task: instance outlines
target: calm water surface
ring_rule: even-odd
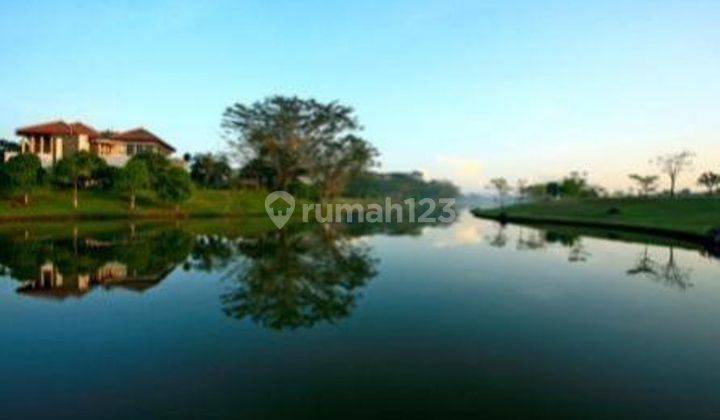
[[[516,415],[552,415],[556,417],[661,417],[720,418],[720,263],[692,247],[639,237],[606,240],[606,233],[542,230],[482,221],[465,214],[453,226],[425,227],[300,226],[285,232],[253,233],[249,222],[193,222],[181,225],[142,225],[14,226],[0,229],[0,408],[3,418],[43,416],[229,416],[245,418],[375,418]]]

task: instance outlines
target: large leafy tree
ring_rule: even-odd
[[[344,189],[350,177],[368,169],[372,166],[378,153],[367,141],[352,134],[349,134],[339,138],[329,138],[322,142],[316,155],[311,174],[318,187],[321,199],[325,200],[333,198],[340,194]]]
[[[246,159],[259,158],[275,172],[274,188],[284,190],[292,182],[296,181],[299,176],[313,171],[318,152],[326,145],[355,132],[360,129],[352,108],[333,102],[325,104],[312,99],[301,99],[297,97],[274,96],[249,105],[237,103],[227,108],[223,114],[222,125],[228,136],[230,146],[235,154]]]
[[[73,192],[72,198],[73,208],[77,209],[79,205],[78,198],[78,190],[81,183],[91,180],[94,172],[106,165],[102,159],[86,151],[81,151],[60,160],[55,167],[54,173],[58,181],[71,184]]]
[[[137,191],[148,187],[150,183],[150,174],[144,160],[132,158],[118,173],[115,184],[116,188],[129,195],[129,206],[130,210],[134,210],[136,205],[136,197]]]
[[[33,189],[38,183],[39,174],[42,169],[40,161],[38,157],[32,154],[21,154],[10,159],[4,166],[3,171],[11,191],[17,192],[23,194],[23,202],[25,205],[29,204],[29,196]]]
[[[156,184],[154,188],[159,199],[167,203],[175,204],[175,209],[178,213],[180,204],[188,200],[192,193],[192,182],[188,173],[181,168],[175,167],[171,167],[158,175]]]

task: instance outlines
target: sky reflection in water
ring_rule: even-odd
[[[193,223],[181,225],[86,225],[58,227],[18,226],[0,231],[0,328],[5,338],[0,357],[0,404],[9,415],[71,415],[100,410],[109,415],[174,413],[260,416],[329,417],[352,414],[421,415],[455,412],[494,414],[612,414],[709,416],[720,408],[716,393],[720,382],[720,360],[718,261],[687,245],[638,236],[607,240],[608,233],[506,226],[463,216],[452,226],[301,226],[279,232],[251,232],[246,226]],[[42,402],[28,389],[42,392]]]

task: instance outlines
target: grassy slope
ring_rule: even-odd
[[[94,217],[103,218],[145,217],[168,217],[174,215],[174,206],[158,202],[150,193],[143,193],[138,197],[136,210],[132,213],[128,209],[128,200],[123,196],[114,192],[102,191],[81,191],[79,197],[79,208],[76,210],[72,208],[70,191],[63,191],[47,189],[40,189],[32,194],[30,206],[25,207],[16,200],[0,199],[0,220],[12,220],[42,218]],[[181,211],[184,215],[197,216],[256,216],[265,215],[264,202],[266,193],[262,191],[223,191],[198,189],[193,194],[191,199],[181,205]]]
[[[713,228],[720,227],[720,198],[691,197],[672,199],[663,198],[653,199],[630,198],[614,199],[564,200],[518,205],[505,208],[506,215],[510,218],[519,217],[544,221],[589,222],[672,230],[685,233],[703,235]],[[474,210],[475,214],[482,217],[498,217],[501,212],[498,208],[490,210]],[[610,208],[620,209],[620,214],[608,214]]]

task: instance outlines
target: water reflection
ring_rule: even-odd
[[[191,225],[131,225],[81,229],[74,227],[68,232],[46,233],[42,230],[17,230],[0,234],[0,273],[21,282],[16,291],[23,295],[55,299],[80,298],[97,288],[108,290],[120,288],[141,293],[159,284],[174,270],[179,267],[188,272],[220,273],[225,280],[225,289],[220,297],[223,312],[233,318],[248,319],[270,329],[291,329],[311,326],[319,321],[333,322],[348,316],[361,296],[361,291],[376,274],[378,259],[372,256],[372,248],[359,238],[378,233],[393,235],[418,235],[427,226],[404,224],[372,225],[347,224],[341,225],[302,225],[280,231],[230,232],[224,225],[216,225],[211,229]]]
[[[356,241],[341,229],[327,225],[312,230],[293,233],[286,231],[273,232],[256,239],[241,241],[238,248],[249,262],[233,272],[230,290],[221,297],[225,313],[237,319],[249,318],[266,327],[274,329],[309,327],[319,321],[333,322],[349,315],[360,295],[360,290],[377,274],[376,267],[377,259],[371,256],[371,249],[361,242]]]
[[[407,224],[394,225],[376,224],[304,225],[280,231],[251,230],[252,222],[231,228],[215,222],[209,225],[123,224],[103,227],[80,225],[58,233],[44,228],[4,230],[0,234],[0,275],[19,281],[16,291],[21,295],[59,299],[83,297],[95,289],[109,290],[122,289],[141,293],[156,286],[178,267],[189,272],[221,273],[225,280],[221,300],[223,313],[237,319],[247,319],[271,329],[291,329],[310,326],[319,321],[333,322],[348,316],[356,305],[368,283],[377,275],[378,260],[370,246],[360,238],[374,234],[419,236],[427,226]],[[644,244],[631,266],[620,271],[631,277],[645,278],[680,291],[693,287],[691,270],[675,257],[675,248],[684,244],[637,236],[626,238],[607,232],[552,228],[534,228],[485,223],[482,227],[476,219],[467,219],[446,233],[436,228],[437,245],[450,246],[453,239],[465,247],[477,246],[482,238],[489,247],[502,248],[513,246],[516,251],[540,251],[559,247],[567,250],[566,260],[571,263],[585,263],[593,259],[593,249],[599,245],[592,237],[617,239]]]
[[[567,232],[549,230],[531,229],[519,227],[515,240],[515,249],[519,251],[532,250],[539,250],[547,248],[549,244],[558,244],[569,249],[568,257],[568,261],[573,263],[586,261],[591,255],[584,244],[580,235]],[[487,241],[490,246],[501,248],[505,247],[510,241],[507,231],[507,225],[497,224],[494,234],[487,236]]]
[[[27,295],[59,299],[84,296],[96,287],[110,288],[120,288],[142,292],[158,284],[180,263],[185,260],[192,238],[182,231],[174,229],[163,230],[136,237],[132,228],[129,235],[111,239],[105,238],[80,237],[75,227],[71,236],[52,237],[41,240],[31,237],[26,230],[21,237],[10,235],[0,235],[0,262],[5,272],[21,283],[16,292]]]
[[[679,265],[676,261],[675,254],[673,245],[668,247],[668,251],[667,260],[663,263],[654,258],[649,254],[647,244],[643,251],[638,255],[636,264],[627,271],[627,274],[631,276],[641,276],[670,287],[683,291],[693,286],[690,281],[691,269]]]
[[[516,251],[534,251],[543,250],[555,245],[568,249],[567,260],[572,263],[585,262],[591,259],[592,255],[582,236],[607,238],[644,244],[643,250],[639,254],[634,265],[626,270],[626,275],[647,278],[662,285],[682,291],[694,286],[691,280],[692,270],[679,263],[675,256],[675,248],[681,245],[685,248],[696,248],[701,255],[714,259],[714,255],[708,252],[704,248],[687,244],[683,244],[672,240],[638,235],[629,235],[625,236],[616,232],[599,231],[594,229],[589,230],[554,228],[549,227],[541,228],[530,228],[522,226],[511,226],[495,223],[493,232],[485,237],[487,245],[494,247],[502,248],[512,242],[510,229],[516,229],[514,241]],[[649,251],[650,245],[664,245],[663,250],[667,252],[667,256],[663,257],[652,256]]]

